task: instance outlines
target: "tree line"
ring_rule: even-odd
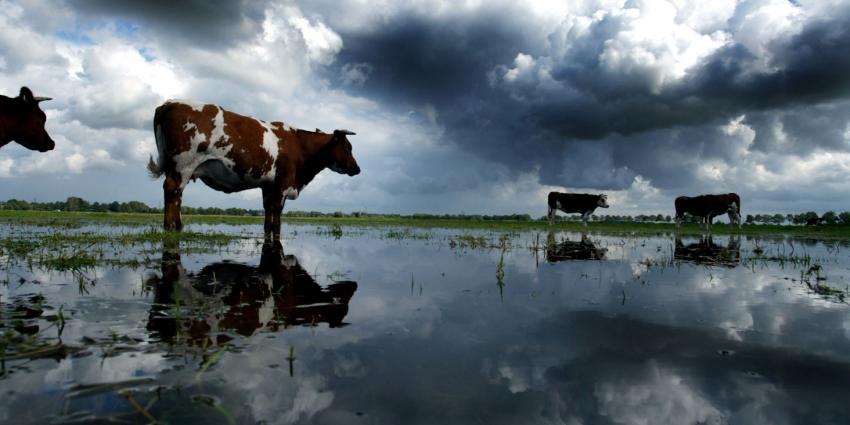
[[[141,201],[116,202],[90,202],[79,197],[71,196],[64,201],[48,202],[41,202],[12,199],[0,202],[0,210],[59,211],[82,212],[151,213],[163,213],[163,208],[151,207]],[[391,218],[433,220],[508,221],[545,221],[549,218],[545,215],[534,218],[528,214],[485,215],[477,214],[437,214],[419,213],[406,215],[400,214],[387,214],[360,212],[338,212],[326,213],[315,211],[303,211],[293,210],[285,212],[284,216],[293,218]],[[850,212],[846,211],[839,213],[830,210],[819,216],[814,210],[797,214],[746,214],[745,224],[777,225],[790,224],[801,225],[815,221],[826,224],[850,224]],[[672,223],[674,218],[670,215],[654,214],[625,215],[606,215],[593,215],[589,218],[595,222],[618,223]],[[209,215],[256,216],[264,215],[263,210],[254,209],[182,206],[182,214]],[[557,221],[580,221],[580,214],[556,216]],[[692,216],[685,216],[685,222],[698,223],[699,219]]]

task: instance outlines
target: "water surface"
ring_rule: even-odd
[[[0,333],[67,348],[44,356],[5,359],[0,380],[0,424],[96,422],[229,423],[659,424],[845,424],[850,416],[850,309],[844,300],[850,272],[846,242],[724,237],[676,239],[672,234],[645,236],[515,233],[447,229],[347,228],[338,239],[324,227],[291,225],[281,245],[263,244],[255,226],[218,226],[199,228],[240,234],[240,240],[212,251],[165,245],[117,248],[119,256],[145,256],[149,260],[133,266],[105,265],[70,271],[30,264],[3,253],[0,292]],[[8,228],[4,232],[46,231]],[[57,315],[65,317],[61,332]]]

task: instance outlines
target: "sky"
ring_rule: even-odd
[[[596,212],[612,214],[673,213],[673,199],[678,195],[736,192],[742,196],[742,213],[850,211],[850,0],[617,0],[528,1],[368,0],[258,1],[0,0],[0,93],[15,97],[22,85],[54,100],[42,104],[56,149],[42,154],[11,143],[0,150],[0,199],[55,201],[76,195],[92,201],[139,201],[162,206],[162,182],[149,178],[145,165],[156,149],[152,128],[153,111],[168,98],[179,98],[214,103],[235,112],[306,129],[350,129],[358,134],[349,138],[363,173],[353,178],[324,170],[285,210],[354,211],[395,213],[546,214],[546,195],[551,190],[608,194],[610,209]],[[184,205],[262,208],[258,189],[225,195],[194,181],[184,192]]]

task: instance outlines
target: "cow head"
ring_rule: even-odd
[[[609,204],[607,202],[607,195],[604,194],[600,194],[598,199],[597,206],[603,208],[609,208]]]
[[[11,139],[28,149],[44,152],[54,149],[55,144],[44,128],[46,120],[46,115],[39,107],[39,102],[50,100],[50,98],[42,97],[35,97],[28,87],[22,87],[19,96],[15,99],[16,103],[12,113],[13,116],[12,125],[8,130],[8,134]]]
[[[329,145],[330,153],[329,163],[328,167],[335,172],[352,176],[356,175],[360,173],[360,168],[353,156],[351,143],[347,139],[346,135],[354,135],[355,133],[348,130],[334,130],[333,137]]]

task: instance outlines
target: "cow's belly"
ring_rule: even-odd
[[[213,189],[227,193],[240,191],[259,187],[264,181],[251,178],[249,173],[242,177],[222,162],[218,160],[209,160],[197,167],[192,176],[199,178],[208,186]]]
[[[564,205],[560,202],[556,202],[556,208],[561,211],[568,214],[575,213],[583,214],[590,209],[577,207],[573,205]]]

